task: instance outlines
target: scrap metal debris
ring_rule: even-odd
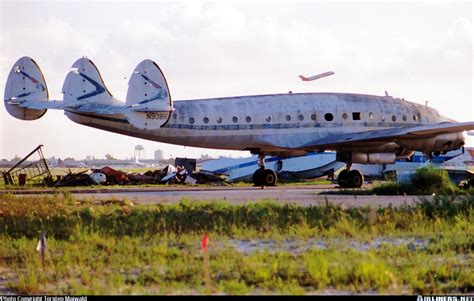
[[[61,187],[64,186],[85,186],[92,185],[92,182],[89,175],[89,174],[86,173],[90,170],[84,170],[84,171],[73,173],[71,171],[63,177],[58,177],[58,179],[54,182],[53,186]]]
[[[149,170],[143,173],[139,173],[127,172],[107,166],[100,168],[87,169],[77,172],[68,171],[65,175],[58,175],[54,181],[47,163],[41,150],[42,145],[40,145],[8,170],[2,173],[3,179],[6,185],[24,185],[29,184],[44,185],[56,187],[75,186],[104,185],[135,185],[158,184],[183,184],[192,185],[201,184],[224,185],[230,183],[227,176],[206,171],[202,171],[196,172],[196,159],[178,158],[175,162],[175,166],[168,165],[162,169]],[[39,160],[32,160],[37,153]]]
[[[134,185],[157,184],[184,184],[193,185],[200,184],[225,185],[230,183],[229,179],[224,175],[214,173],[207,171],[194,172],[191,174],[182,166],[175,166],[169,165],[160,170],[150,170],[143,173],[129,173],[106,166],[100,169],[94,169],[84,170],[76,173],[70,172],[56,181],[52,184],[57,187],[70,186],[107,185]]]
[[[103,167],[103,168],[95,170],[94,171],[102,173],[106,176],[106,181],[107,183],[112,185],[117,184],[122,185],[127,184],[129,183],[129,179],[126,173],[121,171],[116,170],[108,166]]]

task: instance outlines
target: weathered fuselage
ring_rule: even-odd
[[[197,147],[233,150],[253,150],[277,153],[299,148],[328,135],[424,125],[452,121],[431,108],[393,97],[343,93],[292,93],[282,94],[174,101],[174,110],[170,115],[168,120],[161,128],[154,130],[139,129],[129,122],[125,115],[119,114],[106,116],[95,114],[75,112],[71,110],[64,112],[70,119],[81,124],[118,133],[160,142]],[[420,139],[416,141],[401,140],[396,143],[408,149],[423,151],[426,144],[437,143]],[[376,143],[365,150],[357,149],[359,151],[371,151],[386,152],[397,146]],[[450,134],[449,139],[459,139],[458,134]],[[146,114],[142,118],[153,118]],[[350,148],[338,150],[350,151]]]

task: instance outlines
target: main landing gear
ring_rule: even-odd
[[[255,186],[275,186],[277,182],[277,175],[273,170],[269,169],[265,169],[264,162],[265,155],[259,154],[259,169],[256,170],[253,175],[253,181]]]
[[[338,183],[341,189],[342,188],[360,188],[364,182],[364,178],[361,172],[357,170],[350,170],[351,166],[351,163],[347,163],[347,168],[341,171],[338,176]]]

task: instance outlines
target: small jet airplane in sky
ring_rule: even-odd
[[[465,143],[466,131],[474,130],[474,122],[459,123],[439,114],[435,109],[389,96],[378,96],[348,93],[294,93],[173,101],[165,77],[156,63],[150,60],[145,60],[138,64],[129,80],[127,97],[125,103],[115,99],[106,87],[100,74],[93,62],[87,58],[81,58],[74,63],[64,82],[62,100],[50,100],[45,80],[36,62],[28,57],[22,57],[13,65],[6,83],[4,101],[7,111],[14,117],[24,120],[35,120],[44,115],[48,109],[62,109],[67,117],[77,123],[117,133],[150,140],[186,146],[233,150],[247,150],[259,156],[259,169],[252,175],[255,185],[276,185],[277,174],[272,169],[265,169],[264,160],[265,155],[285,157],[303,155],[311,151],[334,150],[338,161],[346,163],[346,169],[339,174],[338,180],[340,187],[361,187],[364,179],[359,170],[351,170],[352,163],[373,164],[393,164],[397,159],[409,157],[417,150],[429,155],[442,153],[461,148]]]
[[[314,81],[314,80],[329,76],[336,74],[334,72],[330,71],[328,72],[327,72],[316,75],[310,77],[306,77],[302,75],[299,75],[299,78],[303,81]]]

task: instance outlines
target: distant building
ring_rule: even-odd
[[[163,151],[161,150],[156,150],[154,153],[154,159],[155,161],[159,161],[163,160]]]

